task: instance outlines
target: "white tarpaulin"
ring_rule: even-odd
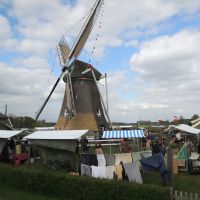
[[[3,139],[7,139],[16,135],[17,135],[22,132],[21,130],[17,131],[9,130],[0,130],[0,139],[3,138]]]
[[[180,124],[180,125],[175,126],[175,128],[188,133],[195,134],[199,134],[200,133],[200,129],[197,129],[188,125],[184,124]]]
[[[46,131],[37,131],[25,137],[24,138],[24,139],[41,140],[69,140],[80,139],[81,137],[82,136],[88,132],[90,130],[58,130],[50,131],[52,130],[48,130]]]

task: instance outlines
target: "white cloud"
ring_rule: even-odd
[[[11,34],[9,23],[6,18],[1,15],[0,16],[0,28],[1,26],[0,33],[0,37],[3,38],[9,37]]]
[[[141,98],[145,98],[145,96],[152,100],[156,102],[168,102],[171,106],[169,111],[174,112],[182,111],[186,114],[190,116],[195,113],[199,110],[198,102],[200,99],[199,95],[200,83],[199,79],[200,75],[199,67],[200,63],[200,56],[198,53],[200,50],[199,40],[200,38],[200,31],[196,30],[184,30],[172,36],[163,36],[146,42],[140,47],[140,52],[133,55],[130,61],[130,64],[133,70],[139,74],[143,79],[143,80],[148,82],[148,85],[141,96]]]
[[[150,41],[146,42],[142,45],[139,53],[132,56],[131,61],[132,69],[142,74],[144,78],[153,82],[159,81],[163,83],[166,79],[169,81],[179,81],[179,79],[184,80],[187,76],[187,80],[195,78],[199,75],[198,68],[200,61],[200,57],[198,53],[200,46],[198,42],[200,38],[200,32],[194,30],[188,31],[182,31],[178,33],[173,36],[163,36]],[[183,87],[185,85],[180,85]]]
[[[32,69],[42,69],[44,70],[45,68],[47,73],[49,69],[50,71],[47,61],[47,59],[45,58],[34,55],[32,56],[23,58],[21,57],[15,59],[14,61],[14,65],[16,66],[20,66],[20,68],[26,68],[27,70]]]
[[[43,56],[47,55],[50,48],[51,47],[49,46],[53,44],[50,44],[44,41],[28,39],[25,39],[20,42],[19,43],[17,47],[18,51],[20,51],[26,53],[31,53],[35,55],[35,54],[39,56]],[[56,46],[55,47],[56,49]]]
[[[183,12],[185,11],[186,12],[190,14],[192,14],[196,11],[199,10],[200,4],[200,2],[197,0],[177,0],[175,1],[171,0],[172,4],[173,2],[177,8]]]
[[[15,45],[16,41],[12,38],[12,34],[9,23],[7,19],[8,18],[6,18],[1,15],[0,16],[0,36],[1,40],[0,45],[0,49],[2,48],[3,50],[3,48],[7,50],[8,49],[12,48]]]
[[[52,85],[55,81],[55,77],[51,74],[46,72],[48,71],[43,69],[39,69],[19,68],[15,68],[4,63],[0,63],[0,78],[1,82],[0,87],[0,104],[3,105],[8,104],[10,112],[17,114],[29,115],[33,115],[39,108],[42,103],[47,96],[49,92],[52,87]],[[51,98],[50,103],[54,102],[55,105],[60,104],[63,94],[63,89],[64,89],[61,83]],[[49,119],[53,119],[55,117],[49,116]],[[54,114],[49,112],[48,115],[52,115]]]
[[[6,0],[0,0],[0,8],[3,8],[9,4],[10,2]]]

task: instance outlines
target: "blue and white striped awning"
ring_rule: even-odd
[[[142,130],[112,130],[108,131],[104,131],[103,134],[103,138],[139,138],[144,137],[144,131]]]

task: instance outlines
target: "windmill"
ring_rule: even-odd
[[[37,120],[45,106],[53,93],[59,82],[62,78],[65,83],[65,91],[63,101],[61,108],[60,114],[56,124],[55,128],[60,130],[87,129],[94,131],[98,131],[102,129],[106,129],[111,128],[111,123],[102,97],[98,87],[98,82],[102,76],[100,72],[91,65],[87,63],[77,60],[77,58],[85,44],[87,40],[95,22],[98,16],[100,10],[104,0],[97,0],[94,5],[74,44],[72,48],[70,49],[66,41],[62,38],[57,48],[61,66],[62,66],[62,71],[51,91],[47,98],[39,110],[36,115]]]

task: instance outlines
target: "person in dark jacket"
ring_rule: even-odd
[[[164,145],[162,141],[162,139],[157,140],[156,142],[152,147],[152,155],[160,153],[164,156],[165,154],[165,149]]]
[[[89,148],[88,145],[88,140],[85,136],[81,139],[80,144],[81,142],[81,147],[82,153],[88,153]]]
[[[198,154],[200,154],[200,138],[198,141],[197,150]]]
[[[158,142],[158,140],[155,140],[157,141],[153,143],[152,150],[152,155],[160,153],[160,148]]]

